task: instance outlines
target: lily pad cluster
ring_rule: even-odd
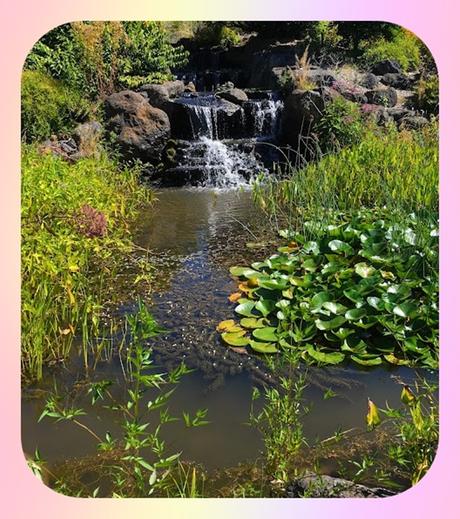
[[[395,225],[368,212],[361,212],[348,219],[341,215],[333,225],[324,225],[317,240],[309,239],[312,222],[306,222],[304,233],[284,231],[280,233],[288,242],[265,261],[252,263],[251,267],[235,266],[229,272],[239,281],[238,290],[228,298],[237,304],[235,311],[237,318],[224,321],[217,327],[224,342],[233,347],[249,349],[259,353],[275,353],[286,348],[300,348],[304,359],[311,364],[338,364],[348,360],[364,366],[375,366],[383,363],[438,368],[438,234],[436,228],[425,229],[423,241],[417,234],[415,220],[409,217],[407,225]]]

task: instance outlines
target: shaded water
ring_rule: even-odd
[[[254,261],[271,253],[276,245],[263,217],[254,206],[249,191],[200,189],[159,190],[157,202],[140,216],[137,242],[152,251],[152,260],[158,269],[155,273],[155,293],[152,310],[160,325],[168,331],[155,340],[153,349],[155,362],[164,369],[170,369],[183,360],[196,370],[183,379],[169,405],[171,414],[180,416],[183,410],[194,412],[199,408],[207,408],[211,424],[195,429],[185,429],[178,421],[165,426],[165,436],[171,452],[182,451],[184,459],[194,460],[210,469],[233,466],[240,462],[255,460],[263,447],[259,435],[247,425],[252,385],[271,380],[262,361],[256,357],[235,353],[222,344],[215,329],[217,322],[232,317],[234,305],[228,301],[228,295],[235,290],[235,283],[228,274],[228,266]],[[304,419],[305,432],[308,439],[329,437],[338,428],[363,427],[368,396],[378,405],[399,405],[400,388],[393,378],[397,375],[409,383],[417,374],[406,368],[359,370],[354,367],[310,369],[310,386],[305,391],[306,399],[313,404],[312,412]],[[69,458],[95,454],[96,446],[93,438],[72,424],[52,424],[49,419],[37,424],[37,419],[43,409],[43,397],[31,399],[26,396],[23,401],[23,448],[31,454],[38,445],[42,457],[53,463]],[[102,436],[109,430],[115,434],[120,428],[109,411],[100,406],[81,419]],[[116,379],[113,395],[119,398],[123,391],[123,377],[119,361],[115,358],[110,363],[99,363],[96,377]],[[73,387],[76,380],[83,379],[78,366],[69,366],[56,376],[58,387]],[[328,387],[339,395],[326,401],[322,396]],[[121,312],[132,312],[136,303],[126,301]],[[76,396],[75,405],[81,405],[84,388]],[[41,386],[52,383],[50,376]],[[249,249],[247,242],[254,242]]]

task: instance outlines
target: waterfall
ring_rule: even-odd
[[[200,137],[205,137],[211,139],[218,139],[217,111],[216,107],[210,106],[188,105],[188,112],[194,140]]]
[[[244,185],[249,185],[250,180],[262,172],[267,172],[278,158],[274,157],[275,149],[267,144],[275,141],[281,112],[283,105],[282,101],[273,99],[271,93],[261,92],[262,98],[250,99],[239,105],[224,100],[217,95],[206,93],[183,96],[174,101],[180,106],[176,126],[172,125],[173,137],[179,137],[176,164],[168,170],[171,184],[183,177],[183,182],[197,186],[223,188],[233,188]]]
[[[200,141],[204,146],[204,153],[203,157],[206,167],[206,175],[203,180],[202,187],[232,188],[249,184],[251,177],[258,174],[263,168],[253,154],[243,152],[236,147],[232,147],[224,142],[217,140],[213,140],[203,136]]]
[[[273,138],[276,136],[277,126],[280,113],[284,103],[280,100],[275,101],[271,99],[259,101],[254,102],[254,130],[255,136]]]

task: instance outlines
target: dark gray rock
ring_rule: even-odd
[[[335,95],[331,93],[332,89],[327,91],[323,92],[316,90],[309,91],[295,90],[285,99],[284,107],[281,119],[281,135],[283,141],[293,146],[297,146],[299,134],[306,135],[321,116],[325,105],[325,95]]]
[[[387,107],[392,107],[396,105],[397,101],[397,93],[395,89],[390,87],[386,89],[378,89],[367,91],[365,94],[368,103],[381,105]]]
[[[343,479],[324,475],[318,475],[309,473],[303,477],[296,480],[289,485],[286,490],[286,497],[342,497],[346,498],[355,497],[385,497],[394,495],[394,492],[388,490],[380,487],[372,488]]]
[[[399,128],[401,129],[414,130],[419,129],[427,125],[429,121],[425,117],[419,116],[406,116],[401,119],[399,124]]]
[[[376,75],[375,75],[371,73],[367,73],[361,78],[360,83],[360,85],[368,89],[373,89],[379,84],[379,80]]]
[[[403,117],[416,115],[414,111],[403,107],[392,107],[387,110],[389,117],[393,119],[395,122],[399,122]]]
[[[158,160],[163,149],[170,136],[170,123],[167,114],[158,108],[153,107],[141,94],[128,90],[113,94],[106,99],[105,107],[108,130],[114,132],[124,154],[128,157],[133,157],[148,161],[154,161]]]
[[[393,60],[383,60],[376,63],[371,67],[370,72],[378,76],[381,76],[388,73],[402,73],[402,69],[400,65],[397,61]]]
[[[151,105],[155,107],[163,109],[169,100],[169,94],[167,89],[163,85],[153,84],[147,84],[140,87],[140,93],[145,96],[146,95]]]
[[[412,84],[411,80],[405,75],[400,73],[387,73],[382,77],[381,82],[385,85],[392,87],[396,89],[404,90],[408,90],[411,88]]]
[[[246,93],[242,90],[237,88],[234,88],[227,90],[217,93],[220,98],[236,104],[240,105],[245,102],[248,101],[248,97]]]

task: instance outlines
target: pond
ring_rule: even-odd
[[[239,189],[226,190],[207,188],[164,189],[157,191],[157,202],[140,215],[137,232],[137,244],[151,251],[150,258],[155,266],[154,277],[155,289],[151,307],[156,320],[167,331],[155,339],[153,349],[155,363],[164,370],[171,369],[183,360],[195,371],[184,377],[173,396],[168,409],[173,415],[181,416],[183,410],[193,412],[200,408],[207,408],[209,425],[185,431],[182,423],[176,422],[167,425],[167,442],[173,452],[182,451],[183,459],[196,461],[209,470],[234,466],[242,462],[253,462],[260,454],[263,445],[259,434],[247,424],[253,386],[270,381],[270,376],[260,358],[234,352],[221,342],[215,326],[222,320],[232,318],[234,305],[227,299],[236,286],[227,269],[232,265],[250,262],[268,255],[276,248],[276,239],[265,218],[252,202],[251,192],[245,187]],[[330,437],[338,428],[364,427],[368,396],[380,407],[399,404],[400,388],[395,379],[411,383],[419,373],[434,381],[434,374],[401,367],[361,370],[355,367],[309,368],[309,384],[305,391],[306,400],[312,404],[312,410],[303,421],[307,440]],[[23,450],[31,455],[38,446],[42,457],[51,464],[96,453],[95,439],[69,422],[54,424],[49,420],[36,423],[44,407],[43,389],[49,388],[55,379],[58,388],[75,388],[76,381],[83,385],[85,376],[77,361],[62,369],[49,372],[41,384],[24,391],[22,406]],[[100,406],[90,409],[82,420],[102,436],[109,430],[114,433],[121,428],[114,420],[113,414]],[[115,400],[123,391],[123,369],[118,357],[108,362],[99,362],[94,377],[117,380],[113,390]],[[120,309],[122,313],[134,311],[135,302],[126,300]],[[338,396],[325,400],[324,394],[329,388]],[[76,403],[81,404],[82,391],[76,397]]]

